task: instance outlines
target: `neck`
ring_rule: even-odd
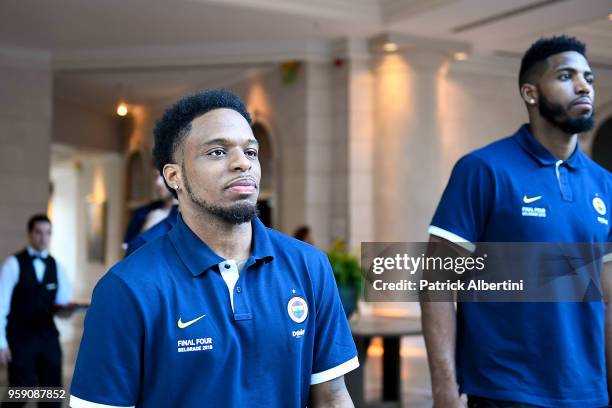
[[[577,145],[578,135],[576,134],[567,134],[544,118],[542,116],[530,114],[530,130],[536,140],[550,152],[556,159],[567,160],[575,150]]]
[[[235,225],[229,224],[221,220],[217,217],[198,208],[180,203],[179,209],[184,221],[195,234],[215,253],[225,259],[231,259],[240,263],[247,260],[251,252],[252,236],[252,226],[250,222]]]
[[[31,244],[29,244],[30,249],[31,249],[36,252],[41,253],[45,252],[46,248],[38,248]]]

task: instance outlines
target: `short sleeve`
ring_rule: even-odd
[[[71,394],[70,406],[76,408],[98,406],[93,404],[127,407],[135,406],[140,390],[140,382],[142,366],[142,351],[144,332],[144,321],[142,312],[133,293],[124,282],[111,271],[100,280],[94,291],[91,304],[84,323],[84,331],[77,359],[70,392]]]
[[[319,262],[320,275],[315,296],[317,302],[316,306],[314,352],[314,358],[311,379],[311,385],[322,383],[341,376],[351,371],[359,366],[355,344],[339,296],[335,280],[329,262],[325,256],[321,255]]]
[[[482,241],[487,221],[494,198],[494,181],[491,169],[479,158],[471,154],[464,157],[455,165],[429,228],[429,233],[462,246],[469,251],[474,251],[476,242]]]

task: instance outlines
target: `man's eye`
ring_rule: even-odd
[[[245,155],[249,157],[254,158],[258,157],[258,151],[256,150],[247,150],[245,153]]]
[[[562,74],[559,77],[560,80],[566,80],[570,79],[570,76],[566,73]]]
[[[592,84],[593,84],[594,80],[594,77],[586,77],[585,79],[587,83]]]
[[[216,149],[214,150],[209,152],[208,155],[215,157],[219,157],[225,154],[225,152],[221,149]]]

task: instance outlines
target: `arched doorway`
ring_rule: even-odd
[[[127,198],[128,208],[131,209],[140,205],[146,201],[146,192],[145,190],[148,179],[145,175],[145,167],[143,158],[141,152],[135,151],[137,152],[132,152],[128,158],[127,169],[126,196]]]
[[[597,131],[594,137],[592,147],[592,159],[600,165],[610,171],[612,171],[612,116],[604,121]]]
[[[275,157],[271,139],[268,130],[260,123],[253,123],[252,128],[255,137],[259,144],[259,160],[261,168],[261,179],[258,202],[259,217],[266,227],[275,227],[274,207],[275,201],[276,173],[274,156]]]

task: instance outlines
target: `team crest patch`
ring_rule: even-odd
[[[289,300],[287,307],[288,315],[293,321],[297,323],[301,323],[305,321],[308,315],[308,306],[306,302],[303,298],[299,297],[294,297]]]
[[[600,197],[596,196],[592,201],[592,204],[597,213],[601,215],[605,215],[607,210],[604,202]]]

